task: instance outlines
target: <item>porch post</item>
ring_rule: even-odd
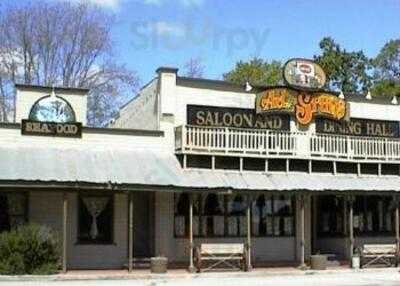
[[[62,272],[65,273],[67,272],[67,244],[68,234],[67,236],[68,228],[68,193],[64,192],[63,195],[63,236],[62,245],[63,249],[62,258]]]
[[[247,271],[251,271],[252,270],[251,257],[252,246],[251,243],[251,195],[248,195],[247,202],[246,217],[247,215],[247,256],[248,254],[247,261]]]
[[[348,198],[349,208],[349,218],[348,216],[349,222],[348,220],[349,228],[349,242],[350,246],[349,253],[350,257],[349,258],[351,263],[353,255],[354,245],[354,238],[353,219],[353,206],[354,198],[353,196],[349,196]]]
[[[129,196],[129,203],[128,210],[129,214],[128,231],[128,270],[130,273],[133,269],[133,196],[131,192],[130,192],[128,196]]]
[[[396,242],[396,246],[397,252],[399,255],[400,251],[400,229],[399,222],[400,224],[399,209],[399,198],[396,194],[393,199],[396,205],[395,210],[395,224]]]
[[[194,248],[193,235],[193,195],[191,194],[189,194],[189,259],[190,259],[189,263],[189,267],[188,271],[192,273],[196,271],[195,270],[193,260],[193,252]]]
[[[304,204],[305,206],[304,194],[300,195],[300,245],[301,249],[300,258],[300,264],[299,268],[302,269],[306,269],[305,258],[305,211]]]

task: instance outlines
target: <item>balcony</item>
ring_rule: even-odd
[[[175,128],[175,148],[177,153],[186,154],[202,154],[247,157],[270,158],[283,158],[329,160],[363,162],[375,162],[396,163],[400,163],[400,139],[338,135],[318,134],[312,134],[304,132],[295,132],[264,130],[230,128],[222,127],[202,127],[198,126],[184,125]]]

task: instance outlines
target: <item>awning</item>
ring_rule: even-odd
[[[157,189],[184,190],[190,191],[203,190],[276,191],[293,191],[297,190],[316,191],[400,191],[400,177],[394,176],[367,176],[294,173],[279,173],[245,172],[217,170],[182,169],[175,155],[166,151],[148,149],[100,147],[88,148],[81,146],[30,146],[15,144],[16,145],[0,146],[0,183],[11,182],[16,184],[21,182],[42,183],[67,183],[111,184],[118,189],[128,190],[133,187],[150,186]]]

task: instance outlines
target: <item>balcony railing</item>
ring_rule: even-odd
[[[388,138],[351,136],[342,135],[312,134],[304,132],[295,132],[264,130],[231,128],[221,127],[203,127],[186,125],[175,128],[175,143],[176,151],[184,153],[223,153],[229,155],[260,157],[281,157],[305,159],[317,158],[334,160],[336,159],[354,161],[375,161],[396,162],[400,161],[400,140]]]

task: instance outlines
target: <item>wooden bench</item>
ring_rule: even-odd
[[[204,243],[196,248],[194,259],[195,257],[195,263],[198,272],[210,270],[219,266],[226,266],[233,269],[240,269],[247,272],[247,251],[242,243]],[[208,261],[209,263],[208,267],[202,269],[203,263]]]
[[[388,266],[392,266],[393,264],[397,267],[398,264],[399,254],[398,255],[396,244],[364,244],[360,251],[360,267],[366,267],[375,264],[382,264]]]

